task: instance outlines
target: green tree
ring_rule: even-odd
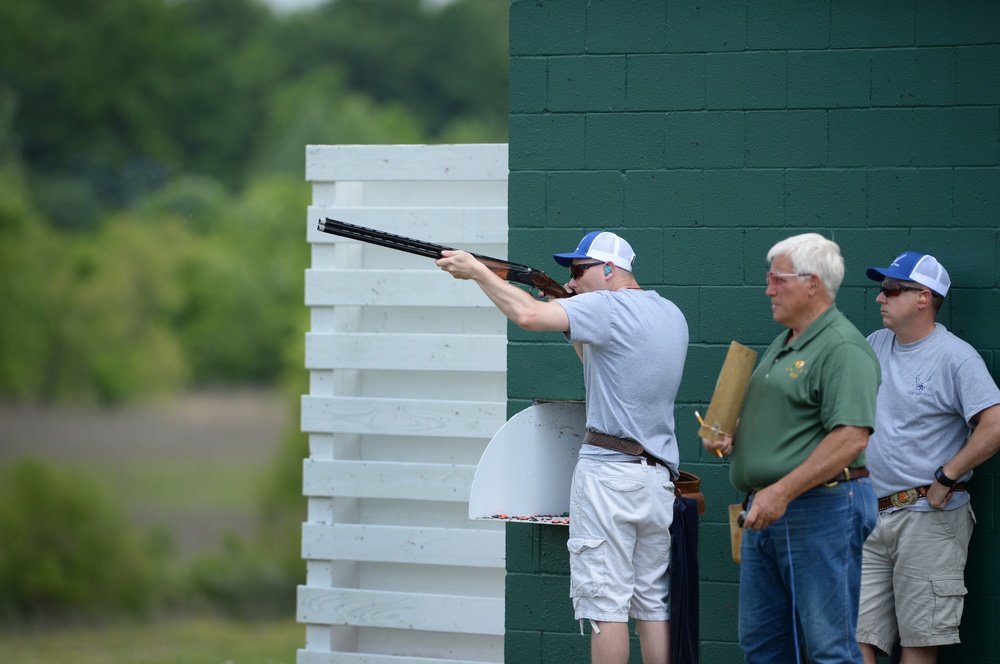
[[[195,250],[186,257],[177,281],[184,293],[182,306],[174,312],[172,324],[197,384],[274,384],[282,372],[285,360],[284,350],[300,334],[304,334],[308,314],[302,302],[305,269],[308,264],[308,245],[305,241],[306,225],[303,213],[308,203],[308,186],[293,177],[256,178],[239,197],[218,198],[217,206],[206,208],[188,221],[203,229]]]
[[[46,380],[46,368],[49,363],[50,341],[61,320],[53,295],[65,278],[65,244],[60,237],[54,237],[38,212],[31,203],[29,190],[20,167],[14,160],[0,161],[0,284],[0,311],[4,312],[0,327],[0,394],[22,397],[36,396],[43,391]]]
[[[160,185],[173,174],[186,171],[210,173],[228,183],[238,183],[253,143],[246,139],[257,131],[263,118],[262,81],[268,81],[256,41],[274,22],[267,10],[250,0],[167,2],[160,0],[81,0],[68,4],[54,0],[39,0],[29,3],[0,3],[0,85],[19,100],[15,125],[25,160],[37,177],[37,187],[54,219],[70,224],[94,221],[57,213],[63,201],[51,199],[67,193],[66,176],[86,184],[87,191],[113,207],[131,201],[138,194]]]
[[[312,70],[334,61],[344,68],[349,86],[370,96],[379,103],[396,102],[411,110],[433,137],[452,121],[464,117],[490,118],[499,133],[481,140],[503,140],[506,134],[508,3],[466,0],[435,9],[418,0],[338,0],[321,5],[314,13],[296,14],[280,27],[278,52],[284,54],[289,72]]]
[[[123,401],[144,394],[170,394],[185,384],[190,368],[171,326],[172,318],[185,301],[179,273],[191,248],[190,234],[179,220],[170,218],[158,220],[156,224],[140,223],[130,215],[121,215],[104,224],[97,235],[78,238],[74,254],[74,279],[58,299],[63,308],[64,321],[56,340],[59,365],[51,369],[59,374],[51,396],[87,395],[103,402]]]
[[[142,544],[129,530],[125,517],[95,483],[81,475],[58,469],[37,459],[26,459],[6,466],[0,479],[0,615],[27,618],[130,611],[147,608],[151,601],[155,564]]]

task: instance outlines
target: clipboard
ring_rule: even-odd
[[[699,429],[699,436],[713,440],[718,440],[727,435],[733,435],[757,356],[757,352],[735,341],[732,341],[718,379],[712,399]]]

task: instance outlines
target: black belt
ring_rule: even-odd
[[[642,445],[637,441],[588,430],[585,434],[583,441],[584,443],[641,458],[627,461],[634,463],[641,463],[643,459],[650,465],[658,465],[667,467],[666,463],[645,451]]]
[[[900,508],[909,506],[917,502],[918,499],[927,495],[930,485],[927,485],[899,491],[884,497],[878,499],[878,511],[881,512],[893,507]],[[966,483],[960,482],[951,487],[950,491],[967,491]]]
[[[855,468],[846,468],[833,478],[813,488],[821,486],[832,486],[840,482],[869,477],[870,473],[866,467],[859,467]],[[754,489],[748,493],[747,500],[751,496],[757,493],[758,489]],[[744,500],[744,509],[748,501]]]
[[[835,484],[841,481],[847,481],[867,477],[870,475],[869,470],[865,467],[860,467],[856,468],[846,468],[835,477],[822,484],[825,486]]]

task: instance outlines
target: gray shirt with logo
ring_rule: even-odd
[[[931,484],[936,469],[952,458],[966,442],[972,431],[972,418],[983,410],[1000,402],[1000,392],[982,358],[974,348],[938,323],[931,335],[911,344],[901,344],[891,330],[881,328],[867,337],[880,362],[882,379],[877,398],[875,430],[869,441],[867,461],[876,495],[882,497],[907,489]],[[953,509],[970,502],[968,492],[955,492],[945,509]],[[933,509],[922,497],[911,509],[928,512]],[[972,476],[971,471],[957,480],[966,481]]]

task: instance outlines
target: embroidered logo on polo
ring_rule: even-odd
[[[795,379],[809,372],[805,367],[806,361],[801,359],[794,362],[792,366],[786,367],[785,371],[789,377]]]

